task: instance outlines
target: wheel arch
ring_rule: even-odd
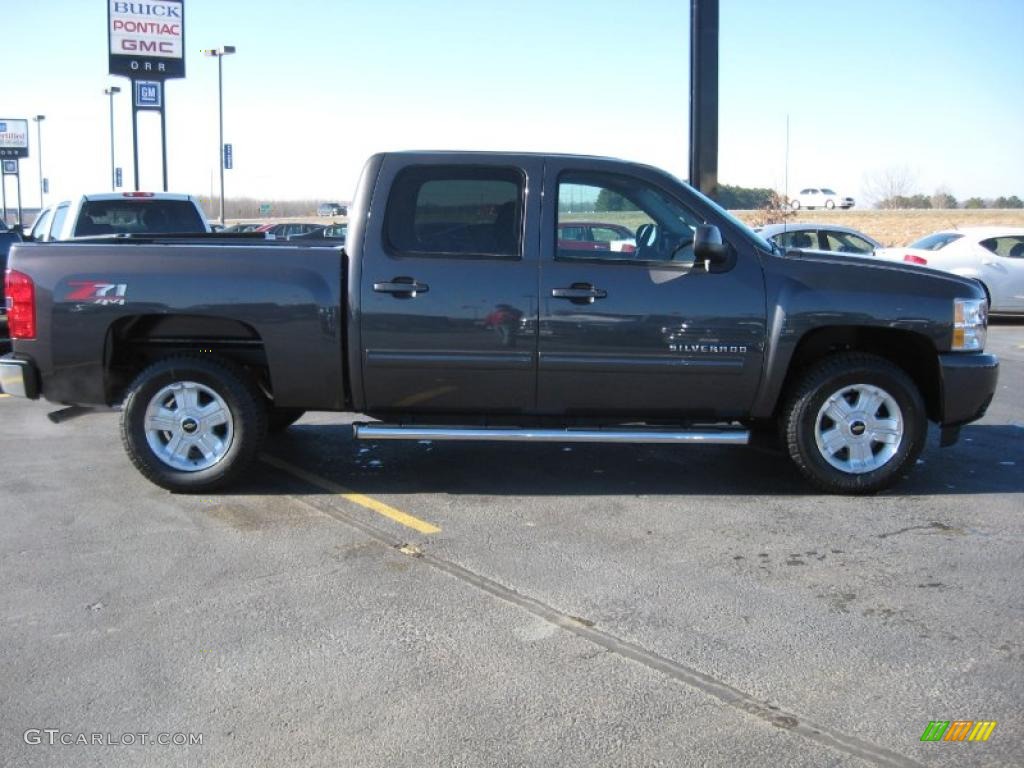
[[[809,331],[799,340],[791,358],[780,392],[775,402],[773,416],[778,416],[788,396],[809,368],[831,354],[848,351],[858,351],[876,355],[891,362],[906,372],[917,387],[925,403],[927,418],[932,421],[940,421],[942,408],[941,375],[937,350],[930,339],[918,333],[901,329],[855,326],[828,326]]]
[[[268,399],[273,397],[273,383],[262,338],[255,328],[241,321],[223,317],[192,314],[143,314],[119,318],[108,327],[104,352],[104,386],[108,403],[121,402],[134,378],[149,365],[162,359],[191,353],[222,358],[242,368]]]

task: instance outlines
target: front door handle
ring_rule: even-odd
[[[567,299],[571,301],[575,304],[593,304],[596,299],[602,299],[607,297],[607,292],[588,283],[573,283],[569,288],[555,288],[551,290],[551,297],[558,298]]]
[[[389,293],[399,298],[415,298],[418,294],[427,292],[429,289],[429,285],[419,282],[413,278],[409,277],[397,277],[389,282],[377,282],[373,284],[373,291],[381,293]]]

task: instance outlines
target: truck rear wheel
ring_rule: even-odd
[[[927,426],[924,403],[916,385],[904,371],[889,361],[873,355],[852,352],[838,354],[825,359],[809,370],[799,382],[783,411],[782,427],[789,454],[799,469],[814,485],[828,492],[867,494],[888,488],[915,462],[923,447]]]
[[[124,404],[121,423],[122,442],[131,461],[142,474],[155,484],[174,492],[202,492],[225,486],[237,478],[255,458],[266,434],[266,414],[261,397],[243,371],[229,362],[203,356],[180,356],[159,361],[146,369],[133,381]]]

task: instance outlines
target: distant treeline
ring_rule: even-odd
[[[1024,201],[1015,195],[1008,197],[1001,196],[993,199],[983,199],[979,197],[971,197],[961,202],[948,193],[938,193],[930,196],[922,194],[916,194],[908,196],[900,195],[889,197],[875,203],[875,208],[882,209],[1017,209],[1024,208]]]

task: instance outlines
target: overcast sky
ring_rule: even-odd
[[[166,89],[170,190],[205,194],[217,189],[217,65],[199,50],[229,44],[239,51],[225,60],[225,140],[234,144],[235,168],[227,173],[228,197],[349,199],[365,158],[375,151],[418,148],[550,151],[608,155],[655,164],[685,178],[687,171],[689,3],[680,0],[467,2],[186,0],[186,79],[169,81]],[[719,179],[723,183],[784,188],[787,114],[790,122],[789,190],[821,185],[861,198],[865,176],[898,166],[908,167],[924,194],[944,185],[957,197],[1024,194],[1024,0],[857,0],[850,2],[721,0],[720,142]],[[46,3],[11,2],[3,14],[5,82],[0,92],[0,118],[28,118],[41,113],[44,174],[52,180],[49,199],[109,189],[109,111],[103,89],[113,83],[125,89],[114,101],[117,162],[131,185],[130,105],[126,80],[107,76],[107,17],[105,0],[52,0]],[[159,123],[154,114],[144,114],[141,126],[142,188],[160,189]],[[30,122],[32,156],[21,165],[24,203],[38,203],[36,129]]]

